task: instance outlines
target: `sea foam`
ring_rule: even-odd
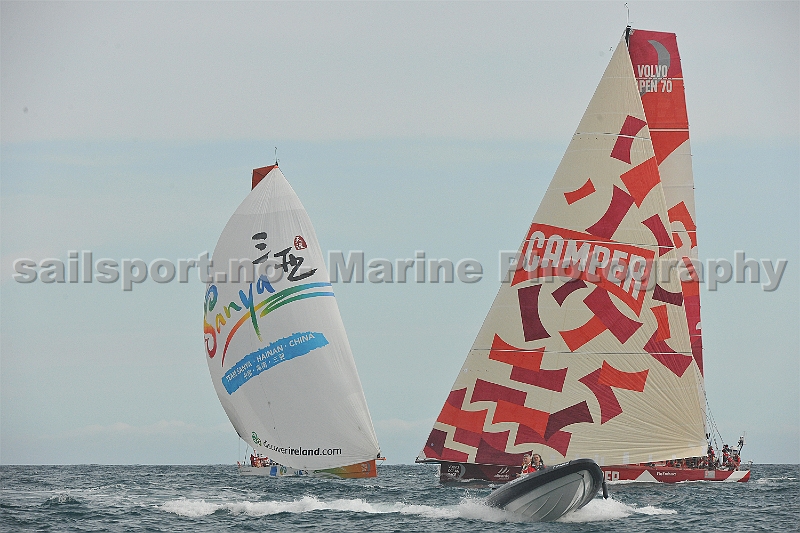
[[[470,519],[488,522],[526,522],[525,518],[509,512],[487,506],[481,498],[465,497],[457,505],[437,506],[401,503],[371,503],[361,499],[337,499],[325,501],[313,496],[305,496],[291,501],[264,501],[260,502],[242,501],[214,503],[203,500],[183,498],[166,502],[158,508],[164,511],[186,517],[200,517],[219,512],[252,516],[262,516],[283,513],[299,514],[316,511],[332,511],[373,514],[386,514],[395,513],[437,519]],[[675,514],[677,511],[661,509],[651,506],[638,508],[612,499],[607,500],[595,499],[583,508],[559,519],[564,522],[588,522],[610,520],[624,518],[633,514],[659,515],[664,514]]]
[[[582,508],[559,519],[559,521],[572,523],[601,521],[619,519],[627,517],[633,514],[656,515],[678,514],[676,510],[663,509],[652,506],[636,507],[611,498],[607,499],[595,498]]]

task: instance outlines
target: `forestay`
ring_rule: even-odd
[[[227,223],[213,253],[212,282],[207,285],[204,312],[204,326],[207,361],[216,392],[238,435],[260,453],[287,467],[307,470],[334,468],[375,459],[380,450],[348,341],[314,229],[303,206],[277,166],[254,170],[254,187]]]

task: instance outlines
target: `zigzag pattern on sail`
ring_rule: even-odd
[[[630,57],[623,40],[618,46],[558,168],[520,248],[519,263],[509,283],[502,285],[418,460],[519,466],[523,452],[539,452],[548,463],[581,457],[593,458],[601,464],[631,463],[704,454],[705,434],[700,369],[694,363],[683,290],[677,272],[656,272],[655,264],[678,262],[659,166]]]

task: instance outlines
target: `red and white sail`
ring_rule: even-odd
[[[631,60],[624,41],[620,41],[520,247],[518,268],[509,273],[510,281],[503,283],[427,440],[418,460],[461,464],[519,466],[523,453],[539,453],[548,464],[586,456],[602,465],[635,463],[701,455],[706,452],[703,377],[693,354],[683,288],[676,269],[658,270],[657,265],[676,263],[679,259],[671,229],[669,208],[659,166],[660,159],[655,149]]]
[[[702,375],[703,369],[700,312],[699,280],[694,270],[701,268],[698,254],[693,175],[692,168],[688,118],[685,101],[684,82],[676,35],[671,33],[637,30],[630,30],[629,51],[640,94],[651,135],[668,211],[671,238],[676,248],[682,275],[681,284],[693,356]]]

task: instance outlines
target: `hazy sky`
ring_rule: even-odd
[[[308,210],[324,250],[362,250],[368,258],[410,258],[420,249],[430,258],[475,258],[484,265],[485,277],[477,284],[337,284],[335,289],[383,452],[393,462],[413,462],[436,417],[499,286],[498,251],[516,250],[627,22],[624,2],[514,3],[237,3],[3,2],[0,14],[0,463],[233,463],[244,450],[218,402],[208,374],[202,337],[203,286],[194,275],[187,284],[145,282],[124,293],[119,283],[18,284],[12,278],[14,260],[54,258],[67,262],[69,250],[90,250],[98,258],[178,261],[212,250],[227,219],[250,190],[250,169],[272,163],[276,145],[283,171]],[[761,462],[800,462],[800,236],[800,12],[798,3],[631,2],[630,17],[633,27],[677,33],[685,78],[694,162],[700,257],[733,259],[737,249],[752,258],[790,261],[778,291],[764,292],[758,284],[729,283],[702,294],[707,394],[717,424],[729,444],[747,430],[746,458]]]

